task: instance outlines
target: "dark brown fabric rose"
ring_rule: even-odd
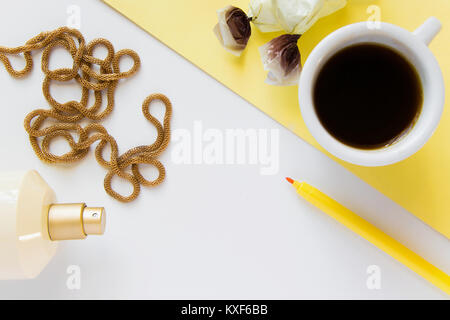
[[[251,35],[251,28],[249,19],[244,11],[236,7],[231,7],[226,14],[226,21],[230,31],[237,44],[246,45]]]
[[[270,43],[270,56],[273,60],[278,54],[280,57],[280,64],[284,71],[286,76],[295,68],[299,65],[301,57],[297,42],[301,35],[293,34],[286,34],[273,39]]]

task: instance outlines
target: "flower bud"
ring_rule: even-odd
[[[217,11],[219,23],[215,26],[214,31],[217,37],[225,49],[239,57],[245,48],[251,35],[251,31],[250,20],[247,16],[244,11],[236,7],[229,6]]]
[[[285,34],[274,39],[259,48],[263,65],[265,70],[269,71],[265,82],[272,85],[286,86],[297,85],[301,71],[301,57],[297,42],[301,35]]]

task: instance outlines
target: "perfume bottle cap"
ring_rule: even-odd
[[[79,203],[77,204],[52,204],[49,209],[48,216],[48,225],[49,235],[52,241],[61,240],[67,240],[84,239],[88,235],[101,235],[104,233],[106,220],[106,214],[104,208],[98,207],[88,207],[83,203]]]

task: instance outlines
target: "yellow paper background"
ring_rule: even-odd
[[[266,76],[261,64],[258,47],[271,40],[277,33],[261,33],[253,26],[248,48],[240,58],[236,58],[221,47],[212,30],[217,21],[216,10],[231,4],[247,11],[249,0],[103,0],[108,4],[229,88],[314,146],[323,151],[308,131],[302,119],[298,106],[297,87],[276,87],[267,85],[263,82]],[[338,160],[342,165],[450,239],[450,110],[447,104],[442,119],[433,137],[419,152],[410,158],[397,164],[385,167],[367,168],[351,165]],[[367,11],[368,6],[375,5],[381,7],[381,21],[393,23],[412,31],[420,25],[430,16],[436,16],[443,24],[443,29],[431,44],[430,48],[437,58],[443,71],[446,82],[446,92],[449,93],[450,59],[450,0],[350,0],[345,8],[320,20],[299,39],[303,63],[313,48],[329,33],[347,24],[367,20],[370,15]],[[330,178],[333,179],[333,172],[327,172]]]

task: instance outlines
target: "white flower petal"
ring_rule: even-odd
[[[347,0],[251,0],[249,12],[249,16],[253,17],[253,23],[263,32],[271,32],[283,30],[288,33],[302,34],[306,31],[320,18],[333,13],[346,5]]]
[[[275,10],[271,0],[252,0],[250,3],[248,16],[253,18],[252,21],[259,30],[263,32],[270,32],[281,31],[282,29],[278,22],[275,14]]]
[[[318,14],[322,8],[325,0],[273,0],[276,10],[276,16],[278,21],[284,30],[289,33],[293,33],[296,29],[301,31],[295,33],[302,34],[308,26],[313,24],[317,20]]]

